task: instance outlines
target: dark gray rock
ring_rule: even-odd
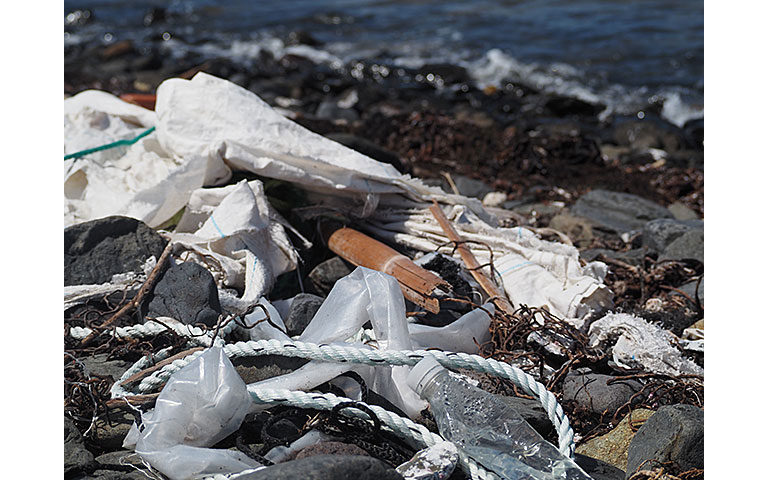
[[[396,153],[381,147],[370,141],[354,135],[346,133],[330,133],[325,137],[346,146],[380,162],[389,164],[393,166],[400,172],[404,172],[404,168],[401,159]]]
[[[64,230],[64,277],[65,285],[98,284],[110,281],[112,275],[131,271],[142,272],[142,267],[148,258],[152,256],[159,258],[168,241],[144,223],[130,217],[112,216],[70,226]]]
[[[704,231],[699,229],[686,232],[668,245],[659,257],[659,260],[684,260],[693,259],[704,263]]]
[[[572,97],[556,95],[548,99],[544,106],[552,113],[557,116],[594,116],[606,108],[604,105],[596,104],[592,104],[576,98]]]
[[[606,462],[577,453],[575,456],[575,462],[594,480],[625,480],[625,472],[622,470]]]
[[[354,270],[344,260],[339,257],[334,257],[319,264],[310,272],[308,276],[317,292],[323,296],[327,296],[334,285],[336,281],[350,274]]]
[[[81,433],[70,418],[65,417],[64,422],[64,472],[65,476],[71,474],[92,470],[96,465],[95,459],[92,453],[86,449]]]
[[[297,460],[319,455],[345,455],[370,456],[366,451],[356,445],[340,442],[332,441],[328,441],[309,446],[299,451],[294,455],[293,459]]]
[[[342,455],[317,455],[310,457],[291,461],[275,465],[253,473],[248,477],[252,480],[293,480],[297,479],[310,480],[402,480],[403,477],[390,466],[374,457]]]
[[[636,195],[626,193],[614,192],[600,189],[596,189],[589,192],[578,199],[571,209],[571,213],[590,219],[603,228],[619,233],[642,229],[648,221],[660,218],[672,218],[672,214],[664,207]]]
[[[300,335],[305,329],[323,303],[323,298],[312,294],[302,293],[295,296],[291,304],[288,315],[284,322],[289,336]]]
[[[131,468],[133,467],[117,466],[113,469],[98,469],[87,475],[83,475],[71,477],[74,480],[120,480],[124,479],[133,480],[147,480],[147,475],[141,471]],[[147,468],[143,466],[139,468],[145,469]]]
[[[129,464],[139,467],[143,467],[142,461],[138,454],[131,450],[124,450],[122,449],[117,451],[106,453],[96,457],[96,461],[100,464],[101,468],[108,468],[109,466]]]
[[[255,357],[244,357],[232,359],[236,370],[246,384],[254,383],[259,381],[289,373],[299,368],[309,360],[299,358],[276,355],[266,355]]]
[[[704,467],[704,413],[702,409],[689,405],[674,405],[662,407],[647,420],[634,437],[629,445],[626,475],[628,479],[642,465],[650,467],[658,466],[657,462],[671,462],[675,464],[682,470]]]
[[[123,411],[119,411],[110,413],[109,422],[99,422],[94,431],[93,440],[98,449],[95,453],[97,454],[121,449],[125,438],[136,418],[130,413]]]
[[[697,220],[680,221],[674,219],[664,218],[648,221],[643,228],[643,245],[657,253],[663,252],[673,241],[682,236],[686,232],[697,229],[703,229],[703,221]]]
[[[629,401],[632,396],[643,387],[636,381],[626,380],[610,384],[606,383],[613,377],[606,375],[590,373],[588,369],[579,369],[568,374],[563,381],[563,401],[573,401],[592,412],[599,414],[606,412],[611,415],[620,407]]]
[[[453,174],[452,178],[460,194],[469,197],[473,197],[482,200],[485,195],[493,190],[493,189],[480,180],[476,180],[462,175]],[[449,186],[443,189],[453,193],[453,189]]]
[[[103,353],[105,354],[97,354],[93,356],[85,356],[78,359],[83,365],[87,371],[86,373],[91,375],[110,376],[115,381],[119,379],[122,375],[132,364],[132,362],[118,359],[108,360],[109,354]]]
[[[202,323],[210,327],[215,326],[221,310],[216,284],[210,272],[202,266],[192,262],[185,262],[168,269],[156,285],[148,305],[148,316],[168,316],[188,324]]]
[[[642,264],[644,253],[643,248],[637,248],[628,251],[622,252],[606,249],[589,249],[581,251],[579,255],[580,258],[588,262],[599,259],[601,255],[614,260],[618,260],[628,264],[638,266]]]
[[[554,426],[548,417],[546,412],[539,401],[524,398],[507,396],[499,396],[500,399],[509,405],[514,409],[544,438],[550,438],[555,432]]]

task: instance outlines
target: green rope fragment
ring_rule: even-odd
[[[139,135],[132,139],[128,140],[120,140],[104,145],[84,150],[63,156],[65,160],[72,158],[78,158],[92,153],[122,146],[129,146],[134,144],[141,139],[154,131],[156,127],[151,127]]]

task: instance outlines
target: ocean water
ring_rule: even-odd
[[[225,55],[242,62],[253,62],[263,49],[275,54],[296,53],[335,67],[357,60],[374,60],[384,65],[414,67],[429,63],[451,63],[465,66],[478,86],[500,84],[503,80],[523,81],[538,88],[607,104],[606,114],[640,114],[651,103],[663,102],[662,116],[679,126],[691,118],[703,117],[704,9],[703,0],[444,0],[365,0],[351,1],[313,0],[233,0],[220,2],[199,0],[144,1],[138,0],[66,0],[64,45],[96,40],[108,43],[130,38],[139,44],[160,40],[167,55],[198,54],[204,56]],[[290,31],[305,31],[322,44],[317,46],[286,46],[283,40]],[[166,9],[166,22],[145,27],[144,16],[153,6]],[[81,8],[92,12],[92,21],[82,26],[70,25],[75,18],[71,13]]]

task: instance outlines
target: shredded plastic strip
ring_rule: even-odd
[[[79,158],[89,154],[122,146],[131,146],[154,131],[156,127],[153,126],[132,139],[119,140],[111,143],[88,149],[87,149],[63,156],[65,161],[71,158]]]
[[[462,368],[490,374],[509,380],[529,394],[537,397],[558,432],[560,452],[572,459],[575,449],[574,434],[567,417],[554,395],[527,373],[504,362],[464,353],[418,350],[412,351],[376,350],[336,345],[320,345],[297,341],[262,340],[227,344],[222,347],[228,357],[233,358],[275,354],[336,363],[359,363],[378,366],[414,365],[427,356],[432,356],[442,365],[447,368]],[[165,383],[172,374],[187,365],[202,353],[197,352],[182,359],[177,360],[165,366],[142,380],[137,388],[140,393],[149,393]]]

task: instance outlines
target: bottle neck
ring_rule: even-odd
[[[449,371],[445,370],[437,373],[430,378],[426,382],[422,388],[420,395],[423,398],[429,400],[441,384],[444,384],[449,375]]]

